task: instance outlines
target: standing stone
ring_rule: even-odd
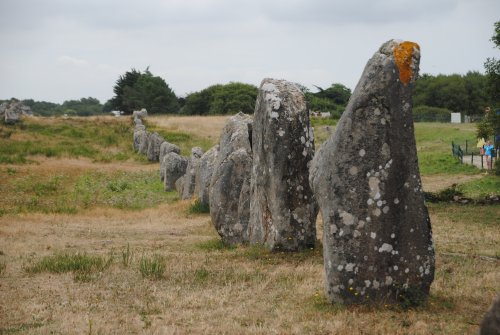
[[[216,145],[203,154],[203,155],[200,159],[195,180],[195,188],[194,193],[197,198],[202,205],[209,205],[209,196],[210,184],[213,172],[219,149],[219,145]]]
[[[412,115],[412,94],[418,72],[420,55],[419,47],[416,43],[391,40],[382,45],[368,63],[333,136],[324,143],[314,158],[310,172],[310,181],[319,204],[324,222],[324,257],[326,276],[326,289],[329,300],[346,304],[357,303],[395,303],[400,299],[412,299],[416,302],[427,297],[434,276],[435,262],[430,220],[424,199],[418,165]]]
[[[239,113],[229,119],[222,131],[219,146],[219,153],[216,160],[210,184],[210,213],[213,224],[225,243],[231,245],[248,243],[248,226],[250,206],[250,179],[252,163],[251,131],[252,125],[252,117],[241,113]]]
[[[176,145],[166,141],[162,142],[160,146],[160,150],[159,154],[160,162],[165,156],[165,155],[171,152],[176,152],[174,153],[180,154],[180,148]]]
[[[3,117],[6,124],[15,124],[20,120],[21,116],[25,115],[32,116],[33,113],[30,107],[23,104],[22,102],[15,99],[10,100],[12,101],[5,102],[0,105],[0,117]]]
[[[188,163],[188,159],[174,152],[171,152],[165,155],[163,165],[164,163],[164,185],[165,191],[170,191],[176,189],[176,183],[186,172],[187,165]]]
[[[133,115],[132,115],[134,119],[136,118],[141,119],[145,119],[148,115],[147,110],[144,108],[140,109],[142,110],[137,111],[133,111]]]
[[[487,335],[500,334],[500,294],[498,294],[496,298],[485,315],[481,323],[480,330],[480,335]]]
[[[159,161],[160,150],[161,144],[166,141],[165,140],[162,136],[155,132],[150,134],[148,144],[147,153],[147,157],[149,161]]]
[[[249,230],[250,242],[256,244],[264,244],[271,250],[295,251],[314,247],[316,239],[316,218],[318,210],[309,182],[309,164],[314,155],[314,144],[313,131],[309,121],[309,115],[304,95],[296,85],[282,80],[264,79],[261,84],[255,110],[252,139],[253,145],[253,166],[251,178],[251,197]]]
[[[134,124],[136,127],[139,126],[143,125],[142,119],[141,119],[137,117],[135,117],[134,120]]]
[[[182,192],[180,192],[181,199],[189,199],[193,197],[195,186],[196,176],[200,160],[203,154],[203,149],[197,147],[192,148],[192,152],[187,165],[186,172],[183,178]]]
[[[151,133],[145,130],[143,131],[139,131],[138,136],[137,143],[138,141],[138,153],[142,154],[147,155]]]
[[[180,155],[180,148],[176,145],[170,143],[166,141],[165,141],[161,144],[160,149],[159,157],[160,167],[160,178],[162,182],[164,180],[165,172],[165,163],[164,159],[167,153],[174,152]]]
[[[145,126],[137,126],[134,128],[133,141],[133,148],[135,152],[139,152],[142,144],[142,142],[145,138],[146,134]]]

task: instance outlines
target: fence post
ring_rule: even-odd
[[[466,138],[465,143],[465,154],[467,154],[468,150],[468,141]]]
[[[473,163],[474,157],[474,153],[472,150],[471,155],[471,164],[474,165],[474,161]]]

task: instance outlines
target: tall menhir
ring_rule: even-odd
[[[412,94],[418,73],[420,54],[419,46],[415,43],[392,40],[382,45],[369,61],[342,117],[333,136],[327,140],[315,157],[311,167],[310,180],[324,220],[324,263],[326,275],[326,291],[330,301],[346,304],[359,303],[396,303],[401,299],[409,299],[416,303],[427,297],[434,276],[435,262],[430,220],[424,199],[418,164],[412,116]]]
[[[263,244],[272,250],[295,251],[313,247],[316,240],[316,228],[317,204],[309,184],[309,164],[314,154],[314,138],[304,95],[295,84],[282,80],[264,79],[260,87],[255,109],[252,139],[253,157],[253,165],[251,179],[251,194],[249,232],[250,243]]]

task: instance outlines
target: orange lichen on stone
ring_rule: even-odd
[[[412,78],[413,74],[413,70],[412,65],[414,48],[420,49],[419,45],[415,43],[411,42],[405,41],[396,46],[393,51],[394,58],[399,71],[400,81],[405,85],[409,83]]]

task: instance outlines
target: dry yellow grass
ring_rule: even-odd
[[[222,129],[230,116],[231,115],[221,116],[163,116],[154,116],[148,117],[147,121],[168,131],[175,131],[195,134],[197,136],[210,139],[216,141],[217,143]]]
[[[108,209],[93,210],[81,215],[46,215],[34,214],[0,217],[1,260],[8,266],[0,278],[0,301],[4,302],[0,308],[0,323],[3,331],[22,334],[75,333],[118,334],[128,333],[151,334],[200,333],[297,334],[435,334],[476,333],[481,318],[500,283],[499,261],[485,260],[473,256],[484,252],[484,245],[477,245],[487,235],[490,247],[499,239],[497,226],[486,226],[479,229],[461,227],[443,218],[443,211],[435,208],[432,217],[438,254],[437,261],[437,277],[432,287],[431,297],[427,306],[407,311],[389,308],[337,307],[326,304],[323,293],[323,266],[319,251],[299,254],[272,254],[250,247],[231,249],[204,248],[204,243],[218,239],[207,215],[186,216],[187,201],[174,204],[137,212],[126,212]],[[29,275],[21,268],[30,260],[62,251],[104,255],[115,254],[113,265],[89,283],[75,282],[70,274],[41,274]],[[138,270],[140,256],[154,254],[165,256],[167,269],[164,280],[154,281],[142,278]],[[127,268],[121,263],[120,256],[128,244],[132,252],[132,262]],[[468,230],[468,237],[452,232]]]
[[[500,206],[475,207],[443,204],[430,206],[430,210],[437,253],[437,271],[428,303],[421,307],[409,310],[387,307],[341,307],[328,304],[323,293],[323,264],[320,249],[296,254],[270,253],[251,247],[221,249],[217,243],[218,237],[208,215],[187,215],[188,201],[179,201],[173,204],[139,211],[125,211],[107,208],[96,208],[72,215],[60,214],[21,214],[0,216],[0,264],[6,265],[0,276],[0,334],[287,334],[477,334],[480,320],[500,287],[500,231],[497,220],[500,215]],[[30,262],[63,252],[84,252],[91,255],[113,256],[113,264],[89,282],[76,282],[71,273],[59,274],[45,273],[29,274],[22,268]],[[141,170],[155,166],[129,162],[104,164],[83,160],[64,160],[42,159],[39,164],[16,166],[18,173],[31,173],[41,175],[78,173],[92,169]],[[201,119],[197,117],[178,118],[154,117],[151,122],[182,131],[197,132],[206,131],[203,136],[218,134],[227,117]],[[166,271],[163,280],[144,279],[139,270],[140,258],[159,255],[165,258]],[[434,177],[424,182],[426,190],[438,183],[445,188],[457,179]],[[129,245],[132,253],[131,263],[126,267],[120,258]],[[489,212],[478,219],[474,215],[474,209]],[[318,219],[318,231],[323,230]]]

